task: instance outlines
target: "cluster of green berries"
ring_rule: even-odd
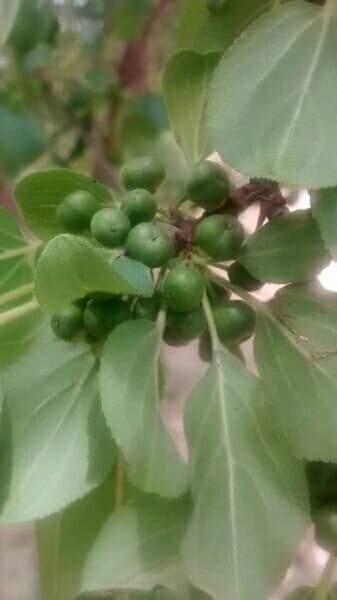
[[[127,256],[153,269],[162,268],[162,273],[152,298],[136,298],[91,296],[67,307],[52,318],[52,325],[56,334],[63,339],[74,340],[84,330],[89,340],[98,340],[109,334],[116,325],[131,318],[145,318],[155,321],[162,307],[166,309],[167,319],[164,337],[167,343],[174,345],[183,345],[199,337],[201,353],[206,358],[203,348],[211,346],[201,300],[206,292],[210,300],[216,327],[220,341],[229,348],[235,348],[253,334],[255,326],[255,312],[245,302],[230,299],[228,292],[213,282],[200,266],[196,256],[203,262],[213,264],[218,261],[235,261],[244,241],[244,230],[239,220],[224,212],[211,213],[225,206],[230,194],[230,185],[227,175],[220,166],[208,161],[199,162],[192,166],[186,178],[184,195],[193,205],[204,209],[201,219],[195,220],[193,248],[178,250],[175,241],[175,222],[171,226],[160,221],[155,193],[165,178],[165,171],[161,163],[150,157],[132,160],[122,168],[121,177],[125,191],[120,207],[103,207],[90,192],[82,190],[76,191],[67,196],[59,206],[57,212],[58,223],[65,231],[77,234],[91,235],[94,240],[106,248],[123,250]],[[230,281],[240,287],[250,291],[258,289],[262,284],[251,276],[239,262],[231,262],[228,273]]]

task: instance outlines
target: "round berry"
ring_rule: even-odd
[[[126,194],[124,199],[123,208],[129,219],[132,226],[134,226],[140,223],[152,221],[157,211],[157,205],[154,196],[148,191],[144,189],[135,189]]]
[[[263,282],[253,277],[249,272],[242,264],[238,262],[234,262],[229,268],[228,273],[229,280],[235,285],[245,290],[250,291],[257,291],[263,286]]]
[[[152,321],[156,320],[160,309],[162,294],[156,291],[151,298],[140,298],[138,299],[134,309],[134,313],[136,318],[145,319]]]
[[[183,264],[177,266],[168,273],[163,285],[163,294],[166,300],[168,307],[175,311],[180,312],[189,311],[199,306],[201,302],[204,290],[204,279],[199,269],[192,265]]]
[[[231,346],[235,346],[241,343],[253,335],[256,322],[256,318],[255,311],[245,303],[239,300],[232,300],[218,305],[213,308],[213,315],[220,341],[225,345]]]
[[[170,259],[173,254],[174,250],[173,242],[166,232],[161,228],[150,223],[140,223],[131,230],[126,241],[126,250],[128,255],[135,260],[143,263],[149,267],[154,268],[162,266]]]
[[[211,257],[216,260],[223,261],[235,259],[239,252],[244,240],[244,231],[240,222],[234,217],[227,215],[213,215],[203,219],[197,226],[195,232],[195,243]]]
[[[126,189],[131,190],[139,188],[145,189],[151,192],[155,192],[158,188],[165,178],[165,171],[164,167],[160,161],[153,157],[140,157],[132,160],[125,165],[124,166],[121,171],[121,179]]]
[[[169,310],[167,314],[167,322],[164,339],[169,345],[176,346],[184,345],[202,336],[206,329],[206,321],[203,310],[200,306],[199,308],[183,313]]]
[[[104,246],[111,248],[115,248],[123,245],[131,228],[130,222],[126,214],[122,210],[115,208],[103,208],[96,213],[92,219],[91,224],[91,232],[93,237]]]
[[[187,177],[185,184],[185,195],[195,204],[206,209],[213,209],[218,207],[226,202],[229,196],[230,190],[230,185],[227,174],[218,164],[208,161],[203,161],[193,165]]]
[[[119,298],[114,298],[107,300],[99,300],[93,299],[88,302],[84,312],[84,323],[87,333],[94,338],[101,338],[106,336],[119,324],[132,318],[132,314],[129,305],[124,301]]]
[[[95,213],[100,209],[100,205],[96,198],[89,192],[85,190],[79,190],[68,195],[59,206],[57,210],[57,221],[67,232],[78,233],[89,230],[91,220]]]
[[[83,327],[83,310],[75,304],[70,304],[57,313],[52,316],[51,323],[52,328],[56,336],[65,341],[73,341],[81,331]]]

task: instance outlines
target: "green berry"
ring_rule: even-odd
[[[132,226],[134,226],[140,223],[152,221],[157,211],[157,205],[154,196],[148,191],[144,189],[135,189],[126,194],[123,204],[123,208],[129,219]]]
[[[185,184],[185,195],[195,204],[206,209],[213,209],[218,207],[226,202],[230,193],[230,184],[227,175],[223,169],[215,163],[208,161],[203,161],[193,165],[187,177]]]
[[[84,323],[87,333],[91,336],[98,339],[106,336],[119,324],[132,318],[131,310],[129,304],[119,298],[113,298],[108,300],[99,300],[93,299],[89,301],[84,312]]]
[[[119,247],[123,245],[127,237],[131,227],[130,221],[127,216],[122,210],[115,208],[103,208],[94,215],[91,222],[91,232],[93,237],[104,246],[111,248]]]
[[[68,195],[59,206],[56,213],[58,222],[67,232],[76,233],[80,233],[89,230],[91,220],[94,215],[100,208],[100,204],[92,194],[85,190],[79,190]]]
[[[162,266],[170,259],[173,254],[174,250],[173,242],[166,232],[161,228],[150,223],[140,223],[131,230],[126,241],[126,250],[128,255],[135,260],[143,263],[149,267],[154,268]]]
[[[140,157],[132,160],[125,165],[124,166],[121,171],[121,179],[126,189],[131,190],[141,188],[152,192],[156,191],[165,178],[165,170],[163,164],[153,157]]]
[[[313,520],[315,528],[315,535],[317,543],[324,549],[331,553],[337,554],[337,503],[331,503],[319,508],[313,515]]]
[[[173,310],[179,312],[191,311],[199,306],[201,302],[204,290],[204,279],[199,269],[192,265],[188,265],[183,263],[170,271],[165,280],[163,286],[163,294],[169,307]]]
[[[197,226],[195,232],[195,243],[211,257],[216,260],[223,261],[235,259],[239,252],[244,240],[244,231],[240,222],[234,217],[227,215],[213,215],[203,219]]]
[[[241,343],[253,335],[256,322],[256,316],[254,310],[245,303],[239,300],[232,300],[215,306],[213,310],[213,315],[219,338],[224,345],[229,346],[235,346]]]
[[[162,294],[156,291],[151,298],[139,298],[135,306],[134,311],[135,317],[141,319],[146,319],[152,321],[156,320],[160,309]]]
[[[167,314],[167,322],[164,339],[169,345],[176,346],[184,345],[200,337],[206,329],[206,321],[203,310],[200,306],[199,308],[183,313],[169,310]]]
[[[57,313],[52,316],[51,323],[52,328],[56,336],[65,341],[73,341],[81,331],[83,327],[83,310],[75,304],[70,304]]]
[[[263,286],[263,282],[253,277],[249,272],[242,264],[238,262],[234,262],[229,268],[228,273],[229,280],[235,285],[245,290],[250,291],[254,291],[258,290]]]

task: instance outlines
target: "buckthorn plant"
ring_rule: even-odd
[[[265,600],[277,596],[310,526],[325,562],[318,584],[295,589],[287,600],[332,600],[336,593],[337,557],[337,304],[336,281],[328,280],[337,258],[337,72],[336,68],[337,0],[316,1],[214,0],[90,0],[78,3],[13,0],[0,9],[0,468],[0,524],[33,523],[38,557],[41,600],[86,600],[102,598],[125,600]],[[187,399],[169,406],[169,399],[183,383]]]

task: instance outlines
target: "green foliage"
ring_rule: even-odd
[[[209,112],[214,144],[224,160],[246,175],[253,177],[267,177],[277,181],[315,188],[337,184],[337,179],[334,157],[337,151],[336,132],[331,125],[334,121],[336,89],[330,77],[331,61],[337,39],[337,25],[333,2],[328,2],[324,8],[305,2],[294,2],[269,13],[254,23],[250,28],[224,56],[216,72],[211,95]],[[317,109],[323,102],[327,110],[317,113]]]
[[[166,497],[180,496],[185,490],[187,484],[185,468],[163,423],[160,413],[161,394],[160,371],[160,346],[162,333],[159,326],[144,320],[122,324],[110,336],[102,354],[100,377],[100,389],[105,417],[113,436],[124,455],[129,467],[128,474],[131,481],[145,492],[159,494]],[[141,371],[142,377],[138,378]]]
[[[336,295],[311,285],[288,286],[280,291],[270,305],[269,309],[258,314],[255,344],[255,355],[260,374],[266,383],[270,397],[275,406],[279,425],[288,435],[297,454],[310,460],[337,461],[337,454],[333,414],[335,410],[336,384],[336,332],[335,328],[337,304]]]
[[[21,0],[5,0],[1,3],[0,12],[0,21],[1,25],[0,30],[0,43],[1,45],[5,43],[12,29],[16,19],[18,11],[20,6]]]
[[[313,279],[329,262],[329,257],[325,249],[316,223],[312,216],[310,211],[297,211],[286,216],[277,218],[264,226],[253,235],[249,237],[239,256],[240,261],[254,277],[266,282],[282,283],[293,282],[302,282]]]
[[[0,366],[4,367],[15,360],[28,349],[38,330],[41,319],[40,311],[25,312],[23,309],[20,313],[20,308],[25,301],[30,301],[33,293],[32,274],[27,258],[30,252],[33,252],[33,247],[28,246],[15,219],[5,209],[0,208]],[[7,319],[8,312],[15,308],[19,311],[16,319]]]
[[[46,141],[45,136],[38,121],[26,111],[12,108],[2,101],[0,101],[0,129],[1,133],[0,148],[0,169],[7,175],[13,177],[25,166],[32,162],[40,156],[45,149]]]
[[[337,259],[337,242],[336,233],[337,211],[337,188],[325,188],[318,191],[312,203],[312,213],[318,224],[322,238],[325,244],[327,249],[333,258]]]
[[[313,520],[315,528],[315,537],[318,544],[328,552],[335,554],[337,553],[337,507],[336,503],[331,503],[320,508],[313,513]]]
[[[102,184],[76,172],[65,169],[53,169],[37,173],[34,173],[22,179],[16,187],[15,192],[16,199],[28,225],[32,232],[38,237],[43,240],[47,240],[56,235],[65,231],[57,218],[57,211],[59,206],[65,199],[69,195],[79,190],[86,191],[93,195],[100,204],[111,204],[112,198],[110,191]]]
[[[29,352],[5,372],[2,377],[4,400],[10,419],[10,428],[2,445],[2,452],[11,465],[11,471],[1,470],[1,488],[7,490],[1,517],[3,521],[27,521],[47,516],[64,508],[100,484],[111,470],[115,454],[101,410],[97,387],[97,367],[95,359],[84,345],[71,346],[55,340],[47,327],[41,334]],[[40,485],[43,480],[43,491]]]
[[[183,51],[173,56],[166,65],[163,77],[163,92],[168,111],[171,127],[181,148],[189,162],[194,162],[208,156],[212,148],[206,123],[205,114],[209,91],[209,87],[214,70],[220,59],[220,53],[199,54],[191,51]]]
[[[315,596],[317,593],[317,588],[307,587],[301,587],[296,590],[289,596],[288,596],[286,600],[315,600]],[[331,588],[327,591],[326,600],[336,600],[337,596],[337,586],[334,585],[329,587]]]
[[[113,480],[110,476],[102,485],[89,494],[83,499],[75,503],[65,510],[44,520],[37,521],[36,530],[39,560],[40,580],[42,597],[51,600],[74,600],[80,592],[82,570],[86,558],[100,530],[112,511],[111,491]]]
[[[109,589],[130,590],[150,590],[156,586],[161,585],[176,590],[181,590],[185,584],[180,555],[180,548],[186,525],[188,514],[188,506],[185,500],[170,501],[148,497],[143,498],[116,511],[104,525],[88,557],[83,574],[82,590],[90,592],[101,591]],[[111,553],[111,541],[119,551]]]
[[[148,296],[152,295],[153,285],[149,270],[142,264],[125,257],[116,258],[105,250],[95,246],[85,239],[69,235],[59,235],[48,243],[39,260],[36,269],[35,281],[37,297],[45,311],[53,313],[69,303],[84,296],[89,292],[103,292],[113,294],[126,294]]]
[[[188,576],[194,585],[203,589],[216,598],[230,598],[235,600],[265,599],[280,579],[306,526],[306,501],[303,466],[295,461],[280,431],[276,429],[269,404],[263,401],[258,381],[250,375],[243,364],[228,352],[219,351],[205,376],[193,392],[188,404],[185,419],[190,455],[190,471],[192,491],[195,505],[184,546],[184,558]]]

